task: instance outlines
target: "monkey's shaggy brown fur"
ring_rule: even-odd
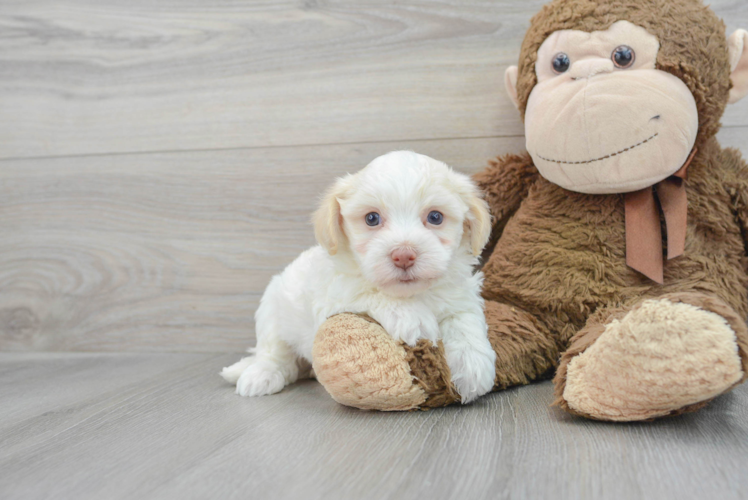
[[[657,36],[661,44],[656,67],[682,79],[696,99],[700,126],[696,143],[698,151],[687,173],[688,219],[685,255],[665,263],[663,286],[655,283],[625,265],[624,195],[589,195],[567,191],[541,178],[528,154],[499,157],[475,178],[486,194],[494,219],[492,238],[484,254],[486,312],[491,342],[497,354],[495,390],[548,377],[555,371],[557,405],[575,413],[563,398],[568,362],[591,346],[609,323],[637,307],[644,299],[667,298],[696,306],[721,315],[735,332],[744,374],[748,372],[748,258],[748,167],[736,150],[722,150],[715,137],[728,97],[731,78],[723,22],[699,0],[554,0],[534,17],[521,49],[517,89],[520,109],[523,115],[530,92],[537,83],[534,66],[539,46],[553,32],[566,29],[589,31],[605,30],[617,21],[627,20]],[[422,407],[449,404],[459,399],[450,383],[442,349],[430,350],[419,344],[414,350],[403,345],[413,373],[428,396]],[[672,411],[671,415],[700,408],[704,401]]]

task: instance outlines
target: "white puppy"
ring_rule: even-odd
[[[223,370],[221,375],[236,386],[236,392],[243,396],[256,396],[276,393],[305,374],[312,359],[312,346],[318,328],[329,317],[342,312],[365,313],[380,323],[391,336],[412,346],[420,339],[442,340],[454,384],[464,404],[492,390],[495,374],[495,354],[489,342],[480,291],[483,275],[479,272],[473,275],[473,267],[490,234],[490,217],[486,204],[469,178],[450,169],[446,164],[413,152],[399,151],[378,157],[360,172],[339,179],[328,192],[314,216],[315,234],[320,245],[305,251],[280,274],[272,279],[263,296],[256,314],[257,345],[254,354]]]

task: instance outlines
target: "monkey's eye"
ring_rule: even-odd
[[[432,224],[433,225],[438,225],[442,224],[443,220],[443,214],[440,212],[436,211],[432,211],[428,214],[427,219],[428,223]]]
[[[559,74],[566,72],[569,68],[571,63],[568,55],[564,53],[559,53],[554,56],[552,63],[552,67],[554,71]]]
[[[375,212],[371,212],[371,213],[366,214],[365,219],[367,225],[370,226],[376,226],[380,224],[381,220],[381,219],[379,214]]]
[[[615,65],[619,68],[624,69],[630,67],[634,63],[635,59],[635,53],[633,49],[625,45],[621,45],[614,50],[611,57]]]

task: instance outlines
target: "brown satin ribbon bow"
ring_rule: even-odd
[[[626,261],[628,266],[641,273],[660,284],[664,283],[663,270],[662,234],[660,220],[660,215],[652,188],[656,189],[659,203],[665,218],[667,234],[668,260],[684,254],[687,220],[687,198],[685,184],[687,177],[687,169],[696,154],[695,147],[686,162],[678,172],[651,187],[625,194]]]

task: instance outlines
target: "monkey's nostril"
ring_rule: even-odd
[[[657,115],[653,116],[650,120],[650,121],[652,120],[656,120],[660,119],[661,116],[660,115]]]

